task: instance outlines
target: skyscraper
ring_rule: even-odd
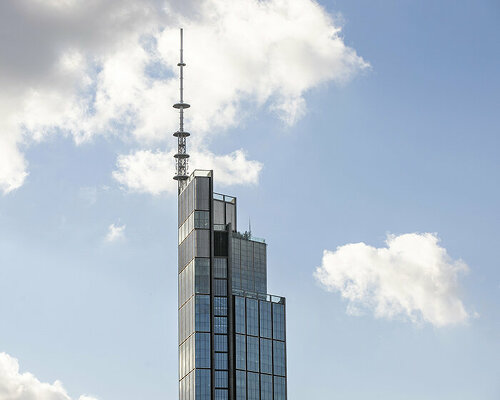
[[[287,399],[286,378],[286,357],[285,298],[267,294],[267,265],[266,260],[267,246],[264,240],[252,237],[251,232],[239,233],[237,229],[237,202],[235,197],[214,193],[214,171],[196,170],[188,176],[187,167],[186,139],[189,135],[183,128],[183,111],[190,106],[183,101],[183,76],[182,33],[181,29],[181,59],[179,63],[181,82],[181,101],[173,106],[180,111],[181,121],[179,131],[174,133],[179,142],[176,157],[176,174],[174,178],[178,181],[178,272],[179,290],[178,294],[179,318],[179,400],[283,400]]]

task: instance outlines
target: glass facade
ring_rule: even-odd
[[[237,233],[236,197],[213,193],[212,171],[195,171],[180,189],[178,211],[178,235],[179,253],[178,257],[179,373],[179,400],[286,400],[286,349],[285,298],[267,295],[266,243],[260,239],[254,239],[249,232]]]

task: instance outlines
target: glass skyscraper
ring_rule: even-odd
[[[264,240],[252,237],[249,232],[239,233],[237,229],[237,198],[213,192],[213,171],[196,170],[179,184],[178,211],[178,235],[179,329],[179,400],[285,400],[287,395],[285,298],[267,294],[267,269],[266,258],[267,246]]]

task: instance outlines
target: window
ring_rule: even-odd
[[[239,333],[245,333],[245,298],[235,296],[235,318],[236,332]]]
[[[183,342],[179,348],[179,374],[181,379],[191,372],[194,367],[195,369],[195,348],[194,343],[195,339],[192,334],[186,341]]]
[[[259,338],[247,336],[247,370],[252,371],[259,372]]]
[[[195,382],[194,376],[194,371],[182,379],[179,386],[180,397],[183,399],[194,399],[195,394],[195,390],[194,386]],[[208,400],[210,398],[204,397],[200,397],[200,399],[204,400]]]
[[[199,229],[209,229],[210,227],[210,215],[208,211],[195,211],[194,216],[194,228]]]
[[[196,400],[210,400],[211,395],[210,384],[210,370],[200,369],[196,369]],[[183,397],[186,399],[189,397]]]
[[[259,376],[257,373],[253,373],[249,372],[248,375],[248,400],[259,400]]]
[[[227,316],[227,298],[225,297],[214,297],[214,301],[213,305],[214,309],[214,315],[219,316]]]
[[[259,400],[273,400],[273,387],[272,376],[270,375],[266,375],[262,374],[261,377],[261,399]]]
[[[210,259],[206,258],[195,258],[195,293],[208,294],[210,293]]]
[[[194,330],[193,322],[194,324],[195,320],[193,317],[195,313],[195,300],[193,297],[185,303],[179,310],[179,342],[181,343],[188,337],[189,337]]]
[[[227,317],[214,317],[214,332],[217,333],[227,333]]]
[[[201,257],[210,257],[210,231],[208,230],[198,230],[193,232],[197,233],[196,234],[196,256]]]
[[[196,177],[195,181],[196,183],[196,210],[209,210],[209,206],[211,198],[210,185],[210,178],[206,177]],[[192,186],[194,185],[189,185]]]
[[[268,339],[260,339],[260,372],[272,374],[272,359],[273,355],[272,350],[272,341]]]
[[[221,224],[225,225],[224,206],[224,202],[215,200],[214,202],[213,200],[214,214],[214,223],[217,224]]]
[[[216,389],[215,392],[215,400],[228,400],[228,390],[226,389]]]
[[[284,309],[284,304],[279,304],[273,303],[273,338],[280,340],[285,340],[285,330]]]
[[[215,371],[215,387],[218,388],[227,388],[228,386],[228,372],[226,371]]]
[[[215,231],[214,234],[214,256],[228,257],[228,233],[223,231]]]
[[[228,362],[227,353],[215,353],[215,368],[219,370],[227,370],[228,368]]]
[[[274,400],[285,400],[285,394],[286,390],[285,387],[285,378],[275,376],[274,379]]]
[[[245,370],[246,368],[246,336],[237,334],[236,337],[236,368]]]
[[[246,400],[246,373],[243,371],[236,371],[236,400]]]
[[[258,301],[253,299],[247,299],[247,334],[250,335],[258,336],[259,332],[258,321]]]
[[[228,351],[228,342],[227,335],[215,335],[214,338],[215,351],[219,351],[226,352]]]
[[[216,279],[215,281],[214,279],[215,287],[214,294],[217,295],[222,296],[226,296],[227,294],[227,280],[225,279]]]
[[[184,269],[180,274],[178,279],[179,283],[179,305],[184,304],[194,293],[194,277],[193,279],[194,271],[194,263],[192,260]]]
[[[225,258],[215,258],[214,261],[214,277],[217,278],[227,278],[227,259]]]
[[[286,363],[285,360],[285,343],[283,342],[277,341],[273,341],[273,345],[274,367],[274,374],[277,375],[285,376]]]
[[[260,336],[267,338],[272,338],[272,330],[271,309],[271,303],[262,301],[260,301]]]
[[[210,331],[210,297],[207,295],[196,295],[195,315],[195,331],[208,332]]]
[[[195,342],[196,364],[196,368],[210,368],[210,333],[195,333]]]

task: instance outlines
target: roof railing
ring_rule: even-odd
[[[270,294],[266,294],[248,291],[243,290],[239,289],[233,289],[231,294],[235,295],[250,298],[266,301],[279,304],[285,304],[286,299],[283,297]]]

